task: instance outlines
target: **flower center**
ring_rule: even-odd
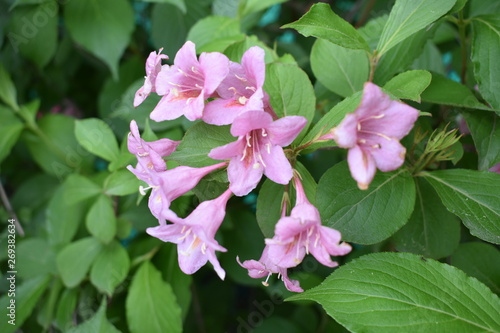
[[[188,104],[195,98],[201,94],[203,90],[204,80],[204,76],[196,67],[192,66],[190,70],[185,71],[180,68],[176,69],[185,77],[176,82],[167,82],[173,87],[170,91],[173,96],[172,100],[182,100],[187,99]]]
[[[270,154],[272,145],[269,139],[267,131],[263,128],[264,129],[253,130],[246,134],[246,144],[241,161],[245,161],[246,166],[253,165],[251,166],[255,169],[261,168],[261,164],[265,169],[266,165],[261,154]]]

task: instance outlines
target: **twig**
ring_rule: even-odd
[[[10,216],[14,219],[14,223],[18,232],[20,236],[24,237],[25,233],[22,227],[19,222],[19,220],[11,205],[9,200],[3,187],[3,183],[2,185],[0,181],[0,196],[3,204],[7,210]]]

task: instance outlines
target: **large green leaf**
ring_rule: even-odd
[[[342,47],[370,51],[370,49],[367,43],[355,28],[332,11],[330,5],[325,3],[318,3],[313,5],[309,11],[297,21],[285,25],[281,28],[292,28],[296,30],[304,36],[312,36],[326,40]]]
[[[209,16],[195,23],[188,34],[187,39],[196,44],[197,53],[217,51],[222,52],[227,46],[236,41],[241,40],[245,37],[240,31],[240,25],[238,20],[223,16]]]
[[[264,86],[265,91],[269,94],[271,105],[278,116],[281,117],[296,115],[305,117],[309,124],[314,116],[315,107],[316,99],[315,101],[314,89],[306,73],[296,65],[277,63],[270,64],[266,71],[266,80]],[[307,131],[308,126],[306,125],[302,132],[296,137],[297,143]]]
[[[474,75],[480,92],[487,102],[495,109],[500,109],[500,97],[498,93],[500,90],[500,64],[496,59],[500,58],[500,16],[496,14],[475,17],[472,21],[472,25],[474,33],[472,40],[471,57],[474,67]]]
[[[45,1],[38,5],[16,7],[12,12],[10,23],[9,39],[15,51],[34,62],[40,68],[45,67],[55,54],[57,46],[58,32],[57,28],[58,20],[58,12],[59,8],[57,2],[53,1]]]
[[[66,3],[64,9],[64,17],[66,26],[74,40],[105,63],[109,67],[114,78],[118,80],[118,63],[129,41],[134,28],[134,20],[132,7],[127,0],[108,0],[104,1],[94,0],[71,0]]]
[[[436,259],[448,256],[455,250],[459,243],[460,237],[460,223],[457,217],[449,212],[441,202],[433,187],[424,180],[419,177],[416,181],[416,201],[415,208],[407,224],[402,227],[394,236],[395,246],[398,251],[419,254]]]
[[[5,107],[0,105],[0,113],[2,118],[2,122],[0,124],[0,131],[2,134],[0,137],[0,162],[2,162],[9,154],[12,148],[17,141],[24,127],[24,125],[20,119],[15,115],[13,111]]]
[[[220,161],[214,160],[207,156],[211,149],[221,146],[236,140],[229,132],[229,126],[216,126],[210,125],[200,122],[188,129],[182,141],[174,152],[168,158],[178,162],[182,165],[187,165],[193,167],[201,167],[220,163]]]
[[[433,41],[427,40],[425,45],[420,56],[414,60],[411,67],[414,69],[422,69],[434,72],[445,76],[446,71],[445,67],[442,61],[442,56],[439,50]]]
[[[68,333],[84,333],[88,332],[99,333],[117,333],[121,332],[109,322],[106,317],[106,299],[103,299],[100,306],[98,311],[88,320],[82,324],[68,331]]]
[[[140,184],[140,182],[135,175],[128,170],[122,169],[111,174],[105,181],[104,185],[105,189],[105,193],[109,195],[114,195],[123,196],[137,192]]]
[[[413,210],[415,202],[415,187],[413,179],[408,172],[403,169],[396,171],[385,173],[378,172],[368,190],[360,191],[352,178],[346,162],[341,162],[329,169],[321,178],[318,184],[316,203],[321,215],[324,224],[341,232],[343,240],[363,244],[372,244],[377,243],[391,236],[407,222]]]
[[[169,332],[173,333],[182,332],[181,311],[171,287],[169,284],[162,280],[160,272],[156,269],[152,263],[146,260],[139,268],[133,278],[129,290],[126,301],[126,310],[128,326],[132,333],[153,332]]]
[[[287,1],[285,0],[247,0],[243,2],[242,1],[243,5],[241,9],[240,7],[241,12],[241,16],[245,16],[254,13],[258,12],[271,6],[280,3]]]
[[[130,260],[127,251],[117,241],[113,241],[102,249],[96,258],[92,266],[90,274],[90,279],[93,285],[97,287],[100,290],[105,292],[108,296],[112,295],[116,287],[126,278],[130,265]]]
[[[285,186],[275,183],[268,179],[266,179],[259,192],[257,200],[256,214],[257,222],[263,234],[267,238],[273,238],[275,226],[281,216],[282,204]]]
[[[487,170],[496,164],[500,162],[500,120],[498,116],[493,113],[486,114],[483,112],[475,111],[473,112],[466,112],[462,113],[474,140],[475,146],[479,156],[479,161],[478,170]]]
[[[56,272],[55,257],[55,253],[46,240],[41,238],[28,238],[18,243],[16,254],[19,259],[17,263],[18,276],[26,280],[34,276],[49,274],[53,274]]]
[[[379,41],[377,48],[379,55],[382,55],[411,35],[424,28],[448,12],[455,4],[456,0],[443,0],[439,1],[427,0],[397,0],[390,14]]]
[[[485,284],[494,292],[498,295],[500,292],[500,251],[493,245],[480,242],[468,242],[460,244],[458,248],[451,256],[450,260],[451,264],[459,268],[471,276],[476,278]]]
[[[407,99],[419,102],[421,101],[421,95],[424,90],[428,87],[432,79],[432,75],[428,71],[422,70],[412,70],[400,74],[396,76],[384,85],[384,89],[388,90],[391,93],[395,96],[402,99]]]
[[[86,225],[87,229],[91,234],[102,242],[108,244],[116,236],[117,225],[112,199],[105,195],[100,195],[91,207],[86,217]]]
[[[56,260],[58,270],[65,286],[69,288],[76,287],[85,277],[92,263],[102,249],[102,244],[95,237],[87,237],[71,243],[62,249],[58,254]]]
[[[465,86],[461,84],[436,73],[432,73],[432,79],[431,83],[421,95],[422,101],[427,102],[447,105],[465,108],[481,109],[482,110],[494,111],[493,109],[479,102],[472,92]]]
[[[0,62],[0,99],[14,110],[18,110],[19,108],[17,101],[17,92],[15,87],[9,74]]]
[[[77,304],[78,296],[78,289],[65,289],[62,294],[58,302],[54,323],[61,331],[66,332],[69,328],[73,326],[73,315]]]
[[[500,244],[500,201],[498,196],[500,192],[500,174],[486,171],[477,171],[462,169],[452,169],[428,172],[422,174],[431,184],[439,195],[444,205],[453,213],[460,217],[465,225],[469,228],[471,233],[480,238],[489,242]]]
[[[368,81],[369,71],[369,59],[365,51],[344,48],[325,40],[318,39],[314,44],[311,53],[311,66],[314,74],[323,85],[340,96],[347,97],[360,90],[362,90],[364,82]]]
[[[18,281],[14,283],[16,285],[14,295],[9,291],[5,292],[0,299],[0,306],[2,310],[3,317],[0,323],[0,331],[3,333],[10,333],[17,332],[24,322],[31,314],[35,306],[47,287],[50,281],[50,275],[39,275],[23,282],[23,283],[17,285]],[[14,301],[14,311],[7,308],[12,306],[12,301]],[[10,278],[9,274],[3,278]],[[13,316],[9,315],[13,312]],[[10,323],[8,322],[14,320]]]
[[[407,253],[377,253],[364,256],[349,263],[338,269],[319,286],[290,298],[287,300],[313,300],[321,304],[330,316],[353,332],[496,332],[500,331],[500,299],[483,284],[454,267]]]
[[[66,191],[66,196],[64,200],[64,204],[71,205],[91,198],[96,196],[102,192],[102,189],[95,183],[86,177],[75,173],[68,176],[65,181]]]
[[[111,129],[103,120],[96,118],[88,118],[90,119],[77,120],[75,124],[75,135],[80,145],[90,152],[108,161],[113,161],[119,156],[119,147],[116,138]]]
[[[469,5],[469,17],[471,17],[488,14],[496,13],[500,13],[500,3],[496,0],[470,0],[468,1]]]

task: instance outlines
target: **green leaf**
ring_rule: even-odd
[[[200,122],[189,128],[182,141],[174,152],[169,156],[170,160],[176,161],[182,165],[185,165],[193,167],[202,167],[220,163],[220,161],[214,160],[207,156],[211,149],[221,146],[236,140],[229,132],[229,126],[216,126],[210,125]]]
[[[121,332],[107,320],[106,315],[106,299],[104,298],[100,305],[99,309],[90,319],[86,321],[82,324],[76,327],[75,327],[68,331],[70,333],[85,333],[89,332],[98,333],[117,333]]]
[[[500,3],[496,0],[469,0],[469,17],[473,17],[481,15],[496,13],[500,13]]]
[[[256,213],[257,222],[263,234],[267,238],[273,238],[275,226],[281,216],[283,197],[284,199],[285,188],[283,185],[275,183],[268,179],[266,179],[259,192],[257,200]]]
[[[326,40],[345,48],[366,50],[364,51],[371,51],[367,43],[355,28],[332,11],[330,5],[325,3],[317,3],[312,6],[310,10],[297,21],[283,26],[281,28],[293,28],[306,37],[312,36]]]
[[[38,5],[16,7],[11,14],[9,38],[15,52],[20,52],[21,55],[32,61],[41,69],[48,64],[55,54],[57,47],[58,32],[57,28],[59,7],[56,1],[45,1]]]
[[[86,217],[86,226],[89,232],[103,243],[108,244],[116,235],[117,224],[112,201],[107,195],[100,195],[91,207]]]
[[[73,314],[75,310],[77,304],[78,294],[78,289],[65,289],[62,294],[58,302],[55,319],[55,324],[61,331],[66,332],[73,326]]]
[[[341,162],[329,169],[321,178],[318,184],[316,203],[321,215],[324,224],[341,232],[343,240],[361,244],[373,244],[384,240],[392,235],[406,223],[413,210],[415,202],[415,186],[411,175],[404,169],[386,173],[378,172],[367,190],[359,190],[351,176],[346,162]]]
[[[241,15],[242,17],[258,12],[274,5],[277,4],[285,2],[287,0],[247,0],[243,2],[243,7],[241,11]]]
[[[254,46],[257,46],[263,49],[265,53],[265,63],[267,64],[277,60],[278,57],[274,50],[270,49],[267,45],[259,40],[254,36],[246,36],[244,40],[236,42],[230,45],[224,50],[224,54],[232,61],[236,62],[240,62],[243,55],[248,49]]]
[[[427,102],[447,105],[465,108],[482,109],[480,110],[494,111],[493,109],[479,102],[472,92],[465,86],[461,84],[436,73],[432,73],[432,79],[431,83],[421,95],[422,101]]]
[[[6,70],[4,66],[0,62],[0,98],[5,104],[9,106],[14,110],[18,110],[19,106],[17,103],[17,92],[9,73]]]
[[[186,13],[187,10],[186,5],[184,0],[142,0],[140,1],[156,3],[170,4],[177,7],[182,13]]]
[[[500,64],[496,61],[500,56],[500,18],[498,14],[475,17],[472,21],[472,27],[474,32],[472,40],[471,53],[471,57],[474,67],[474,76],[478,85],[478,88],[485,100],[495,109],[500,109],[500,97],[497,92],[500,91],[500,82],[498,79],[500,76]]]
[[[427,40],[427,41],[424,47],[421,55],[413,61],[411,68],[416,69],[422,69],[440,74],[445,76],[446,72],[445,67],[442,61],[442,56],[439,50],[432,40]]]
[[[451,264],[459,268],[469,275],[474,277],[488,286],[491,290],[497,294],[500,294],[500,251],[493,245],[480,242],[470,242],[460,244],[458,248],[451,256]]]
[[[129,290],[126,301],[126,310],[128,327],[132,333],[153,332],[169,332],[173,333],[182,332],[181,311],[174,294],[170,285],[162,280],[160,272],[149,261],[145,261],[139,268],[133,278]]]
[[[14,2],[9,9],[10,10],[14,9],[15,7],[20,6],[36,4],[41,4],[49,1],[51,0],[15,0]]]
[[[313,300],[321,304],[329,315],[352,332],[473,332],[485,331],[495,332],[500,330],[500,300],[487,287],[475,279],[468,276],[454,267],[429,259],[425,260],[418,256],[406,253],[376,253],[361,257],[338,269],[319,286],[287,299],[290,300]]]
[[[106,195],[114,195],[123,196],[137,192],[140,185],[140,182],[135,175],[126,169],[122,169],[112,173],[105,181],[104,187]]]
[[[457,0],[444,0],[440,1],[426,0],[397,0],[390,13],[389,18],[385,26],[378,44],[377,49],[380,56],[382,55],[411,35],[423,29],[438,19],[449,11]]]
[[[412,70],[400,74],[395,77],[385,84],[383,88],[390,92],[398,98],[403,99],[407,99],[415,101],[420,103],[421,99],[421,95],[424,90],[428,87],[432,79],[432,75],[428,71],[422,70]]]
[[[35,162],[47,173],[55,176],[61,180],[76,169],[84,169],[89,167],[91,160],[89,155],[78,143],[75,137],[74,128],[75,118],[67,116],[55,114],[50,114],[42,117],[38,122],[39,130],[31,131],[24,131],[22,136]]]
[[[227,46],[236,41],[241,40],[245,37],[240,31],[239,21],[235,19],[223,16],[209,16],[197,22],[190,30],[186,39],[196,44],[197,53],[217,51],[222,52]]]
[[[415,208],[407,224],[402,227],[394,236],[395,246],[398,251],[403,252],[410,252],[432,258],[437,259],[449,256],[458,246],[460,239],[460,223],[456,216],[447,211],[445,206],[441,202],[437,194],[434,190],[431,185],[421,178],[416,178],[416,201]]]
[[[102,245],[100,241],[93,237],[87,237],[71,243],[63,248],[58,254],[56,260],[58,270],[65,286],[69,288],[77,287],[85,277],[92,263],[102,249]]]
[[[111,297],[116,287],[123,282],[127,275],[130,265],[130,260],[127,251],[117,241],[113,241],[102,249],[96,258],[92,266],[90,274],[90,279],[93,285]]]
[[[478,166],[479,170],[487,170],[496,164],[500,162],[500,142],[500,120],[498,116],[493,113],[487,114],[483,112],[476,111],[474,112],[462,112],[474,140],[475,146],[479,156],[479,164]]]
[[[47,241],[41,238],[29,238],[18,243],[16,254],[19,259],[17,266],[18,276],[23,279],[29,280],[28,279],[34,276],[49,274],[54,274],[56,271],[55,258],[55,254]]]
[[[450,11],[450,13],[454,13],[458,12],[463,9],[466,4],[469,1],[467,0],[457,0],[455,4]]]
[[[94,197],[101,193],[102,189],[95,183],[84,176],[77,174],[72,174],[67,177],[65,184],[66,192],[67,196],[64,200],[65,204],[71,205]]]
[[[301,163],[297,161],[294,167],[296,171],[300,174],[302,184],[306,195],[311,204],[315,205],[316,196],[317,188],[317,184],[313,177],[305,166]]]
[[[46,212],[48,240],[54,247],[67,244],[75,235],[85,215],[87,209],[87,205],[85,201],[75,202],[71,202],[71,196],[72,191],[68,180],[61,187],[60,186],[51,198]]]
[[[302,141],[301,145],[305,144],[322,135],[327,133],[331,129],[336,126],[342,121],[346,114],[353,112],[359,105],[361,101],[362,96],[362,92],[360,91],[345,99],[336,105],[318,121],[314,127],[309,131]],[[308,148],[306,152],[312,151],[316,148],[323,146],[334,146],[334,143],[330,141],[323,144],[315,144]]]
[[[474,236],[493,243],[500,244],[500,226],[497,221],[500,221],[500,202],[498,198],[500,179],[500,174],[486,171],[477,171],[461,169],[452,169],[428,172],[422,174],[431,184],[439,195],[443,203],[447,208],[450,211],[461,218],[463,222]]]
[[[111,129],[104,121],[97,118],[88,118],[90,119],[77,120],[75,124],[75,135],[80,145],[90,152],[108,161],[112,161],[118,158],[119,152],[119,147],[115,135]]]
[[[127,0],[109,0],[105,1],[91,0],[73,0],[67,2],[64,8],[64,18],[66,26],[73,39],[94,55],[105,63],[110,69],[114,79],[118,80],[118,63],[129,41],[134,28],[134,20],[132,7]]]
[[[341,96],[346,97],[350,96],[357,91],[362,90],[364,82],[368,81],[369,71],[369,61],[366,52],[359,50],[348,49],[331,43],[325,40],[318,39],[314,44],[311,53],[311,66],[314,74],[321,83],[330,90]]]
[[[16,143],[24,127],[24,125],[20,119],[9,109],[0,105],[0,112],[2,115],[2,120],[0,124],[0,133],[3,133],[0,137],[0,163],[9,155],[12,148]]]
[[[39,299],[47,288],[50,281],[50,275],[40,275],[25,281],[21,284],[17,285],[14,291],[15,295],[9,295],[10,292],[6,292],[0,299],[0,308],[2,309],[3,317],[0,323],[0,331],[3,333],[10,333],[17,332],[24,322],[31,314]],[[11,310],[7,308],[11,306],[13,300],[15,301],[14,306],[15,308],[13,317],[10,316]],[[7,322],[14,319],[13,324]],[[5,278],[10,278],[8,274]]]
[[[270,103],[279,118],[292,115],[305,117],[309,124],[314,116],[315,106],[315,101],[314,89],[306,73],[296,65],[277,63],[272,63],[266,70],[266,80],[264,86],[264,90],[270,95]],[[295,143],[299,141],[307,131],[308,125],[307,125],[297,137]]]

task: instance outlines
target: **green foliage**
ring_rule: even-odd
[[[343,266],[336,271],[319,286],[299,295],[289,298],[289,300],[313,300],[321,304],[331,316],[351,331],[395,332],[413,330],[416,324],[422,330],[437,330],[500,331],[500,320],[497,314],[500,310],[499,298],[495,295],[483,284],[451,266],[432,260],[405,253],[376,253],[363,257]],[[450,303],[450,299],[456,300]]]

